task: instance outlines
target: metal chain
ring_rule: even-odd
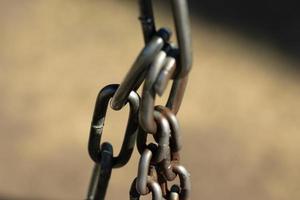
[[[139,162],[137,176],[132,183],[129,194],[130,200],[139,200],[141,195],[147,195],[151,193],[154,200],[190,200],[191,189],[190,174],[180,163],[180,152],[182,145],[180,127],[176,116],[182,101],[192,63],[192,56],[190,30],[188,11],[186,0],[171,0],[172,10],[176,30],[177,44],[170,42],[171,32],[166,27],[156,30],[152,4],[152,0],[139,0],[140,17],[144,38],[145,46],[141,51],[129,71],[120,85],[108,85],[101,90],[98,95],[92,120],[88,145],[89,154],[95,164],[86,200],[100,200],[105,199],[106,192],[113,167],[118,168],[124,166],[130,159],[136,142],[138,151],[141,156]],[[101,143],[101,139],[106,113],[109,103],[111,108],[115,110],[120,110],[128,103],[130,108],[127,126],[119,155],[114,158],[112,145],[107,142]],[[169,80],[173,80],[172,86],[166,106],[159,105],[155,106],[155,95],[163,96]],[[142,92],[140,99],[137,91],[144,81]],[[147,144],[149,134],[153,137],[155,142]],[[173,181],[179,176],[179,184],[167,185]]]

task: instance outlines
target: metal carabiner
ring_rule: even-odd
[[[104,124],[105,119],[108,106],[110,100],[115,93],[119,85],[113,84],[105,87],[100,91],[97,98],[90,130],[89,140],[88,144],[88,148],[89,154],[93,161],[97,163],[101,163],[101,138],[103,130]],[[113,168],[118,168],[123,166],[127,163],[131,156],[134,148],[137,133],[138,129],[138,122],[137,115],[139,107],[139,97],[137,93],[132,91],[129,96],[127,100],[129,102],[130,108],[128,120],[126,130],[120,152],[117,157],[113,157]]]
[[[140,53],[122,82],[120,86],[114,95],[111,102],[111,107],[115,110],[121,109],[126,102],[129,95],[131,91],[134,91],[138,89],[143,81],[147,71],[151,63],[163,47],[165,43],[170,39],[170,33],[165,29],[160,29],[155,36],[152,37],[150,42],[146,45]]]
[[[179,59],[176,59],[179,64],[176,70],[176,78],[182,77],[180,78],[185,77],[189,72],[191,68],[192,63],[191,36],[190,38],[191,33],[190,28],[189,13],[187,4],[186,0],[171,0],[172,10],[175,26],[178,46],[179,54]],[[140,10],[140,19],[142,26],[145,42],[147,43],[155,33],[155,22],[153,14],[152,0],[139,0]]]
[[[113,162],[113,148],[111,144],[106,142],[104,142],[101,146],[101,160],[100,164],[96,163],[94,167],[92,175],[86,200],[104,200],[111,175],[112,168]]]

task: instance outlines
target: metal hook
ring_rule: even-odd
[[[113,84],[105,87],[100,91],[98,95],[91,125],[89,140],[88,147],[89,154],[93,161],[99,164],[101,161],[101,146],[100,148],[102,134],[107,110],[109,101],[115,93],[119,85]],[[132,152],[134,148],[136,136],[138,129],[138,124],[137,115],[139,107],[139,95],[135,92],[131,92],[129,96],[127,102],[128,100],[130,106],[130,110],[127,125],[126,130],[120,152],[117,157],[113,157],[113,168],[116,168],[124,166],[127,163],[131,156]]]

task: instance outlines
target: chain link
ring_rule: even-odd
[[[114,84],[104,87],[98,95],[92,120],[88,145],[89,154],[95,164],[86,200],[100,200],[105,199],[106,192],[113,167],[118,168],[124,166],[129,161],[136,143],[138,151],[141,156],[139,162],[137,176],[132,182],[128,196],[132,200],[139,200],[141,195],[147,195],[151,193],[153,200],[190,200],[191,190],[190,174],[180,163],[180,151],[182,147],[181,134],[178,120],[176,116],[182,101],[192,63],[192,56],[190,30],[188,11],[186,0],[171,0],[172,10],[178,46],[170,41],[171,33],[168,28],[162,28],[156,31],[152,5],[152,0],[139,0],[140,18],[144,37],[145,45],[120,85]],[[111,109],[120,110],[128,103],[130,108],[127,125],[119,156],[113,157],[113,146],[109,142],[100,143],[109,101]],[[173,81],[169,97],[165,106],[155,104],[156,95],[163,96],[169,80]],[[180,185],[174,184],[169,188],[168,182],[174,181],[178,176]],[[140,98],[137,91],[144,81],[143,91]],[[154,138],[154,143],[147,143],[149,134]]]

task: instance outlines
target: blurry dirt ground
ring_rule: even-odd
[[[9,1],[1,0],[0,5],[0,129],[0,197],[36,199],[83,199],[86,193],[92,165],[87,153],[87,141],[90,122],[96,96],[99,90],[107,84],[120,82],[143,45],[139,22],[137,20],[138,10],[135,1],[102,0],[98,1],[51,1]],[[284,57],[275,50],[260,42],[259,38],[246,39],[225,28],[193,19],[194,64],[184,101],[178,116],[183,130],[184,147],[182,151],[183,162],[192,174],[193,194],[192,199],[214,200],[218,199],[227,200],[280,200],[284,199],[295,200],[300,199],[300,145],[300,84],[299,73],[293,70],[298,63]],[[129,183],[135,177],[138,156],[136,152],[133,160],[124,168],[113,171],[107,199],[127,199]],[[104,140],[111,140],[117,147],[121,140],[121,135],[125,125],[126,111],[116,112],[110,111],[105,127]],[[160,24],[169,24],[168,19],[160,21]]]

